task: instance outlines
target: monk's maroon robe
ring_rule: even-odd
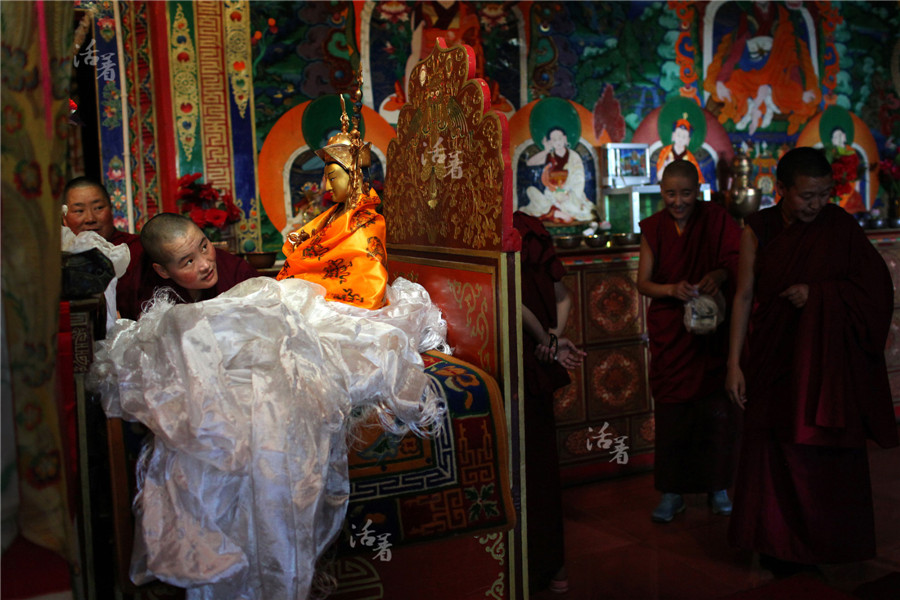
[[[646,316],[651,357],[649,378],[655,404],[656,441],[655,450],[655,486],[659,491],[677,493],[712,492],[731,486],[734,471],[737,429],[735,410],[724,394],[725,366],[727,358],[727,320],[712,334],[696,335],[688,332],[683,323],[684,302],[673,298],[655,298],[651,302]],[[653,282],[661,284],[676,283],[684,280],[696,285],[708,272],[721,268],[728,270],[728,278],[722,289],[729,303],[733,294],[739,248],[740,230],[731,216],[720,205],[698,201],[682,233],[678,233],[674,220],[665,209],[640,222],[642,233],[654,257]]]
[[[883,352],[893,312],[893,285],[886,264],[852,217],[837,205],[826,205],[812,223],[795,222],[786,228],[778,205],[760,212],[746,219],[759,241],[756,254],[754,304],[743,363],[747,394],[743,439],[729,537],[734,544],[782,559],[809,564],[865,560],[875,554],[874,523],[866,444],[868,438],[886,447],[897,445],[897,430]],[[795,283],[809,284],[807,305],[799,309],[778,294]]]
[[[683,323],[684,303],[676,298],[656,298],[651,301],[647,316],[647,324],[651,354],[650,385],[656,403],[687,402],[724,388],[725,365],[727,358],[727,327],[724,323],[712,335],[695,335],[687,331]],[[654,269],[650,280],[660,284],[676,283],[685,280],[695,285],[709,272],[722,268],[728,269],[728,277],[723,290],[730,302],[733,293],[739,250],[740,230],[733,219],[721,206],[708,202],[697,201],[683,232],[679,235],[674,220],[665,209],[640,222],[642,234],[654,256]]]
[[[564,534],[562,496],[554,412],[554,391],[570,383],[568,372],[557,362],[546,364],[539,362],[534,353],[538,343],[526,332],[523,337],[524,400],[523,405],[526,445],[525,454],[528,512],[528,546],[529,584],[533,594],[547,587],[553,577],[564,564]],[[522,303],[531,310],[545,331],[557,326],[555,283],[565,276],[565,268],[557,256],[551,236],[539,219],[518,211],[513,214],[513,224],[522,237],[521,258],[521,281]]]

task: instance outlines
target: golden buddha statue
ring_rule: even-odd
[[[289,234],[282,250],[287,258],[276,279],[300,278],[320,284],[326,289],[326,299],[339,301],[371,309],[381,308],[384,304],[387,279],[384,218],[375,211],[381,200],[364,180],[362,169],[370,165],[370,143],[362,141],[358,125],[358,115],[354,115],[352,128],[348,130],[350,123],[342,95],[341,131],[330,138],[327,145],[315,152],[325,162],[324,175],[324,190],[331,193],[332,206],[298,230]],[[361,79],[357,78],[360,85],[352,97],[357,104],[361,96]]]

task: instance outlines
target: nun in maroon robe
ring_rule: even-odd
[[[666,495],[676,494],[721,492],[731,485],[736,461],[737,415],[724,392],[727,345],[727,324],[722,324],[712,333],[702,335],[689,332],[684,324],[685,302],[679,298],[648,292],[645,286],[639,285],[641,291],[652,298],[647,314],[650,356],[649,381],[655,404],[655,426],[656,432],[654,476],[655,488]],[[685,281],[693,285],[714,271],[724,270],[725,278],[720,290],[728,300],[731,296],[736,275],[740,230],[733,218],[718,204],[697,200],[695,191],[692,209],[681,227],[668,206],[655,214],[640,222],[642,237],[642,261],[647,259],[645,244],[651,255],[652,270],[649,274],[651,283],[667,285]],[[666,178],[688,173],[684,162],[671,164],[664,175],[663,188],[667,187]],[[665,522],[672,518],[659,518],[654,510],[654,520]],[[697,180],[693,175],[693,187]]]
[[[885,262],[853,218],[837,205],[825,203],[813,219],[788,221],[779,204],[748,217],[746,222],[756,239],[753,292],[747,340],[741,365],[745,382],[744,432],[729,534],[731,543],[781,561],[809,564],[861,561],[875,556],[874,518],[866,443],[869,438],[886,447],[897,445],[897,428],[883,353],[893,313],[893,285]],[[808,298],[800,309],[785,298],[784,291],[799,283],[808,285]],[[807,177],[797,185],[830,179],[830,172],[824,179]],[[741,343],[733,332],[732,347]]]

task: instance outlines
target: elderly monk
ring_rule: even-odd
[[[780,577],[814,564],[860,561],[875,556],[874,520],[866,443],[869,438],[886,447],[897,446],[898,438],[884,356],[884,349],[893,313],[893,286],[886,264],[853,218],[831,201],[833,186],[831,166],[821,152],[812,148],[793,148],[778,162],[776,187],[780,202],[747,218],[741,240],[738,281],[732,317],[727,382],[727,393],[744,410],[744,430],[729,536],[732,544],[761,553],[761,563]]]
[[[366,191],[360,167],[368,166],[369,156],[368,144],[362,145],[347,132],[345,123],[343,131],[330,138],[328,145],[315,153],[326,162],[324,173],[324,190],[330,193],[335,204],[297,231],[290,234],[282,249],[286,259],[276,279],[299,278],[322,285],[326,290],[326,299],[339,301],[371,309],[381,308],[385,302],[385,290],[387,283],[384,218],[375,211],[380,201],[374,189]]]
[[[740,230],[729,214],[717,204],[699,201],[699,173],[691,162],[678,160],[665,167],[660,187],[665,208],[640,222],[642,234],[638,270],[638,291],[651,299],[647,315],[651,361],[649,377],[655,404],[656,441],[655,456],[655,487],[663,494],[651,517],[654,522],[667,523],[686,508],[683,493],[706,493],[713,514],[729,515],[732,508],[726,489],[732,482],[736,453],[737,415],[724,392],[727,340],[726,327],[712,325],[713,332],[703,333],[687,329],[685,322],[686,303],[696,298],[708,302],[718,294],[730,297],[736,275]]]
[[[125,272],[115,283],[115,293],[107,292],[108,326],[115,322],[117,307],[120,303],[120,297],[129,295],[128,286],[136,285],[140,278],[143,251],[139,235],[115,229],[110,195],[103,184],[89,177],[81,176],[68,181],[63,192],[63,198],[65,210],[63,217],[63,225],[67,226],[76,236],[86,231],[93,231],[110,243],[117,246],[125,244],[129,251],[128,265]]]
[[[117,290],[117,306],[120,317],[135,320],[141,315],[144,303],[152,299],[158,289],[167,288],[172,290],[171,299],[177,303],[194,302],[215,297],[244,280],[259,276],[258,272],[245,261],[223,250],[214,248],[201,229],[188,216],[172,213],[160,213],[149,220],[142,229],[140,239],[143,250],[139,265],[127,272],[119,282]]]
[[[94,231],[106,240],[116,245],[124,243],[129,244],[138,240],[138,235],[118,230],[114,225],[111,201],[108,191],[100,182],[88,177],[78,177],[69,181],[66,185],[63,192],[63,198],[66,209],[66,213],[63,218],[63,222],[76,236],[83,231]]]

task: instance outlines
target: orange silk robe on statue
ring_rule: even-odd
[[[339,216],[323,228],[330,215],[341,207],[337,205],[325,211],[300,229],[303,241],[295,247],[287,240],[282,249],[287,259],[276,279],[300,278],[322,285],[326,290],[326,299],[339,301],[371,309],[377,309],[383,306],[387,280],[384,218],[374,210],[380,201],[376,192],[371,190],[368,196],[361,195],[355,208]]]

